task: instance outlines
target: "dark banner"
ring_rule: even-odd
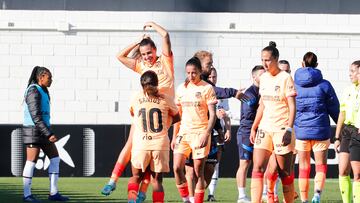
[[[130,125],[53,125],[52,128],[58,138],[56,144],[61,161],[60,166],[60,170],[61,176],[92,176],[105,177],[110,176],[114,165],[121,150],[126,142]],[[0,150],[2,157],[0,164],[0,176],[4,177],[13,176],[21,176],[25,160],[25,148],[22,142],[21,125],[0,125],[0,135],[2,144]],[[220,167],[220,177],[235,177],[238,166],[238,153],[236,137],[237,126],[232,126],[233,139],[226,145],[224,154],[223,154]],[[333,178],[338,178],[337,157],[331,143],[328,156],[328,177]],[[35,176],[47,176],[47,169],[49,165],[49,159],[41,152],[38,160],[36,164],[36,169]],[[128,176],[131,174],[129,165],[123,175]],[[173,176],[172,170],[167,176]],[[312,159],[312,166],[314,169],[314,164]],[[297,164],[296,166],[296,175],[297,173]],[[312,173],[315,173],[313,168]]]
[[[304,13],[337,14],[359,14],[360,10],[359,11],[360,2],[356,0],[285,0],[200,0],[152,0],[150,4],[148,0],[50,0],[2,0],[1,6],[3,10],[7,9],[12,10],[60,10],[83,11],[156,11],[169,12],[173,11],[178,12],[230,12],[253,13]]]

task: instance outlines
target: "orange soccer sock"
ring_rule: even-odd
[[[195,203],[203,203],[204,201],[204,195],[205,191],[203,190],[197,190],[196,188],[194,198],[195,199]]]
[[[299,171],[299,177],[298,182],[300,193],[300,197],[303,202],[308,200],[309,185],[310,185],[309,181],[310,173],[311,169],[310,166],[307,168],[300,168]]]
[[[267,195],[268,203],[273,203],[274,201],[274,190],[276,182],[278,177],[278,173],[276,172],[274,173],[267,173],[267,186],[268,184]]]
[[[319,193],[320,196],[322,190],[323,190],[325,183],[326,178],[327,166],[326,164],[320,164],[322,165],[317,165],[315,166],[316,172],[315,179],[314,177],[315,187],[314,185],[315,192]]]
[[[163,203],[164,201],[164,196],[165,196],[163,191],[161,192],[156,192],[154,191],[152,195],[153,203]]]
[[[115,181],[113,182],[117,182],[119,177],[123,174],[122,173],[124,170],[126,166],[119,162],[116,162],[115,166],[112,172],[111,179]]]
[[[136,201],[139,188],[139,184],[137,183],[128,183],[128,201]]]
[[[289,176],[283,177],[281,179],[283,187],[283,189],[284,201],[288,203],[294,202],[294,190],[295,192],[294,185],[294,173],[291,173]]]
[[[181,197],[182,197],[183,201],[189,201],[189,192],[187,183],[185,183],[187,182],[183,183],[179,185],[177,185],[177,188]]]
[[[263,187],[263,179],[264,173],[262,172],[254,172],[253,170],[252,174],[251,185],[251,196],[252,202],[261,202],[261,199]]]

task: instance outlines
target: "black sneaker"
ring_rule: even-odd
[[[69,199],[68,197],[64,196],[63,196],[59,193],[54,194],[56,195],[50,195],[48,196],[48,200],[53,201],[68,201]]]
[[[208,195],[207,201],[212,202],[216,202],[216,200],[214,196],[215,195]]]
[[[36,196],[30,195],[26,197],[23,197],[23,202],[32,202],[38,203],[42,202],[35,197]]]

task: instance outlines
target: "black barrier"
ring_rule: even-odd
[[[110,176],[114,165],[121,150],[126,142],[130,126],[128,125],[52,125],[53,130],[60,140],[56,143],[61,159],[60,171],[62,176],[88,176],[105,177]],[[21,176],[25,158],[24,146],[22,143],[20,125],[0,125],[1,146],[0,151],[2,158],[0,165],[0,177],[17,176]],[[235,177],[238,166],[238,154],[236,134],[238,126],[232,126],[232,139],[230,143],[226,144],[222,158],[220,168],[220,177]],[[328,171],[327,176],[330,178],[338,178],[337,156],[331,143],[328,156]],[[36,165],[36,169],[35,176],[47,176],[47,168],[50,161],[41,153]],[[131,174],[129,165],[122,175],[127,176]],[[165,176],[174,176],[172,171]],[[314,175],[314,164],[312,164],[312,175]],[[295,174],[298,174],[298,169],[296,164],[295,170]],[[171,160],[170,166],[172,166],[172,155],[169,160]],[[169,130],[170,136],[173,130]],[[334,127],[332,133],[334,136]]]

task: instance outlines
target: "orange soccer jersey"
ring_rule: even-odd
[[[142,91],[135,95],[132,100],[130,110],[135,128],[133,136],[133,142],[132,150],[169,150],[169,143],[168,130],[171,125],[172,117],[178,114],[178,110],[172,98],[166,95],[162,95],[156,98],[147,96]]]
[[[183,83],[179,86],[176,92],[176,100],[175,98],[176,105],[181,106],[182,113],[182,117],[179,134],[184,134],[182,133],[197,131],[206,130],[208,123],[208,104],[216,104],[217,102],[215,92],[212,86],[204,81],[201,80],[198,84],[188,83],[187,88]]]
[[[173,55],[169,56],[165,56],[163,53],[152,66],[146,63],[142,60],[140,59],[136,61],[136,64],[133,70],[138,73],[142,74],[147,71],[150,70],[154,71],[157,75],[158,77],[159,83],[158,87],[160,92],[174,98],[174,72],[173,59]]]
[[[264,73],[260,78],[260,84],[259,91],[260,95],[265,107],[261,121],[259,125],[259,128],[269,132],[277,132],[281,131],[281,128],[288,126],[289,110],[287,102],[287,97],[296,96],[296,92],[294,87],[294,83],[292,77],[287,73],[282,71],[273,77],[269,72]]]

